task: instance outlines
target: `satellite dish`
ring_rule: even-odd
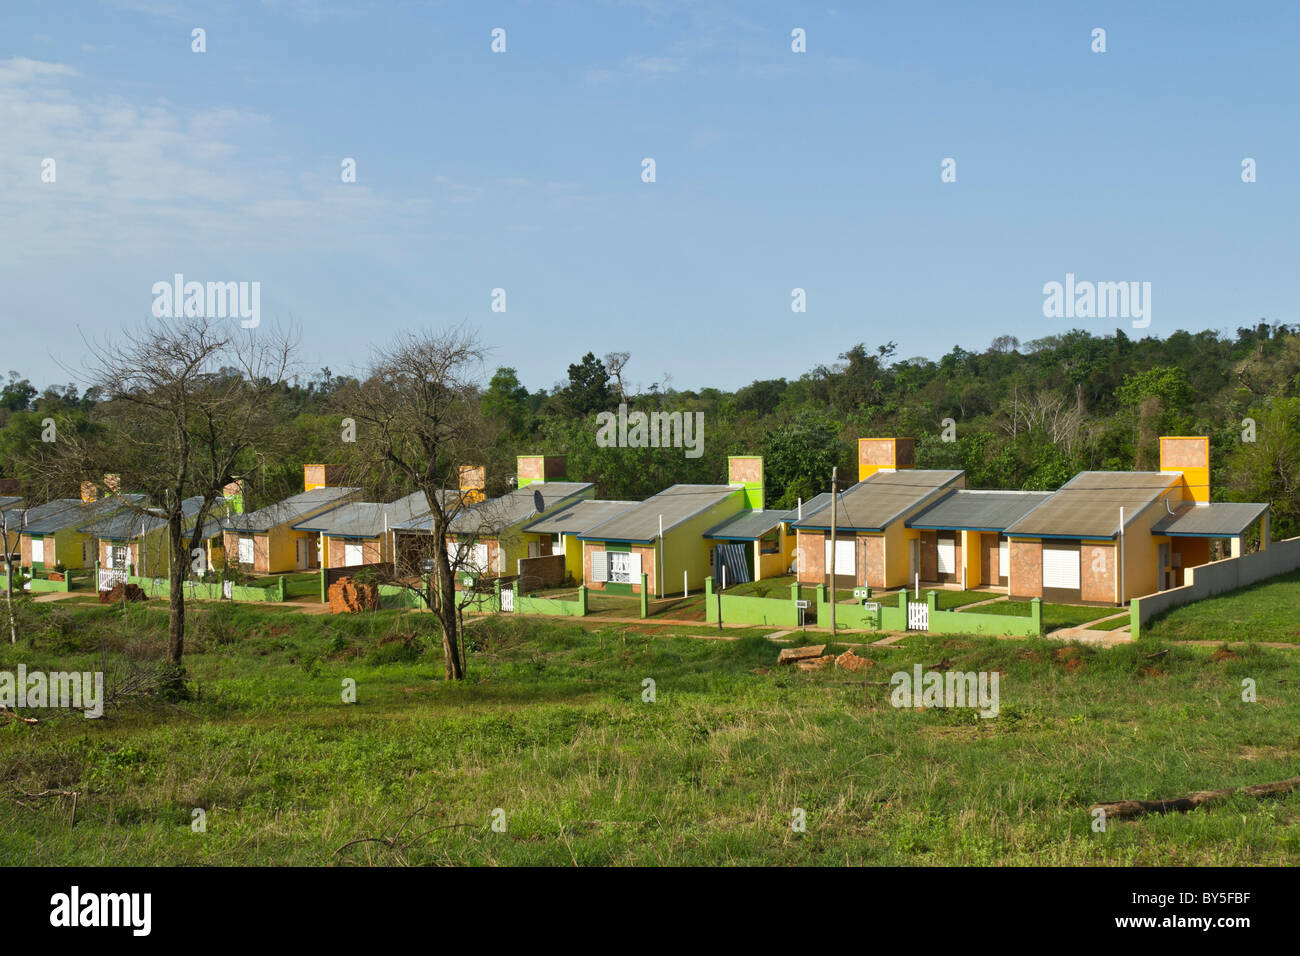
[[[533,494],[533,500],[535,512],[539,514],[545,511],[545,503],[543,493],[539,490],[535,490]]]

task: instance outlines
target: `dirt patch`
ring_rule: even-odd
[[[1241,656],[1231,651],[1226,645],[1217,648],[1209,658],[1210,662],[1219,662],[1229,660],[1239,660]]]
[[[1064,661],[1064,670],[1068,673],[1074,673],[1085,668],[1087,664],[1081,658],[1076,657]]]
[[[99,592],[98,598],[99,604],[110,604],[124,601],[133,602],[144,602],[149,599],[143,589],[132,583],[119,583],[109,590]]]

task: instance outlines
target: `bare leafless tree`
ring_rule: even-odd
[[[1027,431],[1041,430],[1053,444],[1061,448],[1067,455],[1071,454],[1079,437],[1085,414],[1075,405],[1057,393],[1039,390],[1027,400],[1022,399],[1017,391],[1010,402],[1004,403],[1003,410],[1009,417],[1002,427],[1014,439],[1021,430]]]
[[[377,350],[363,376],[336,392],[335,405],[341,414],[355,421],[355,440],[343,446],[355,484],[386,486],[396,480],[424,494],[428,508],[414,534],[393,535],[395,548],[401,538],[388,579],[410,589],[435,616],[441,633],[446,679],[457,680],[465,676],[460,641],[460,616],[465,603],[474,598],[473,589],[456,590],[456,574],[470,565],[466,549],[447,548],[452,522],[465,511],[479,513],[491,507],[460,493],[459,466],[482,461],[496,434],[479,409],[486,350],[475,334],[461,327],[449,330],[400,333],[388,346]]]
[[[604,357],[604,361],[607,372],[614,381],[619,394],[619,401],[627,401],[627,391],[623,376],[623,371],[630,359],[630,352],[622,351],[608,352]]]
[[[224,489],[254,452],[265,452],[284,422],[275,407],[289,374],[294,348],[293,336],[264,327],[255,331],[242,329],[236,320],[196,318],[157,321],[120,333],[104,343],[89,343],[90,357],[84,376],[91,387],[99,388],[104,400],[95,406],[91,429],[59,436],[40,466],[55,479],[100,480],[107,472],[118,476],[114,486],[106,489],[122,509],[165,520],[169,560],[169,629],[166,661],[174,685],[180,686],[184,676],[185,609],[183,584],[191,569],[204,570],[202,530],[208,518],[217,516]],[[185,500],[201,499],[200,507],[186,511]]]

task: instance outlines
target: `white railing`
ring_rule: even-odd
[[[100,568],[98,572],[97,590],[102,592],[112,590],[116,585],[128,583],[128,573],[126,569],[106,568]]]

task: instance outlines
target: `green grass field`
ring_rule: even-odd
[[[1118,610],[1114,608],[1044,603],[1042,607],[1042,616],[1044,627],[1047,632],[1060,628],[1077,626],[1114,613]],[[1031,606],[1029,601],[1002,601],[972,609],[975,613],[1026,616],[1031,614]]]
[[[1171,640],[1261,641],[1300,643],[1300,572],[1291,572],[1206,601],[1174,609],[1156,618],[1143,629],[1144,639],[1148,632],[1152,638]]]
[[[338,617],[300,615],[282,608],[196,604],[187,660],[194,697],[178,704],[135,698],[99,721],[44,710],[35,726],[0,717],[0,864],[904,864],[1295,864],[1300,861],[1300,794],[1263,802],[1244,798],[1192,814],[1148,817],[1092,832],[1087,807],[1096,800],[1177,796],[1192,791],[1294,776],[1300,754],[1300,657],[1288,650],[1177,647],[1154,659],[1155,641],[1104,650],[1045,641],[910,637],[895,648],[860,648],[875,665],[858,674],[776,668],[777,646],[752,629],[717,640],[663,637],[673,629],[490,617],[472,622],[467,682],[446,684],[438,650],[424,647],[429,616],[389,611]],[[110,608],[24,603],[24,643],[0,646],[0,669],[96,669],[106,652],[110,678],[157,655],[166,621],[160,605]],[[964,709],[895,710],[881,681],[915,665],[1000,673],[1001,714],[990,720]],[[48,790],[78,791],[77,825],[70,827],[70,798],[28,796]],[[1249,676],[1259,687],[1258,703],[1241,702],[1241,681]],[[341,703],[343,680],[356,680],[357,704]],[[206,833],[191,832],[193,809],[206,810]],[[796,808],[806,812],[806,833],[790,828]],[[655,702],[642,701],[645,679],[655,681]],[[504,811],[505,833],[490,827],[496,809]]]

